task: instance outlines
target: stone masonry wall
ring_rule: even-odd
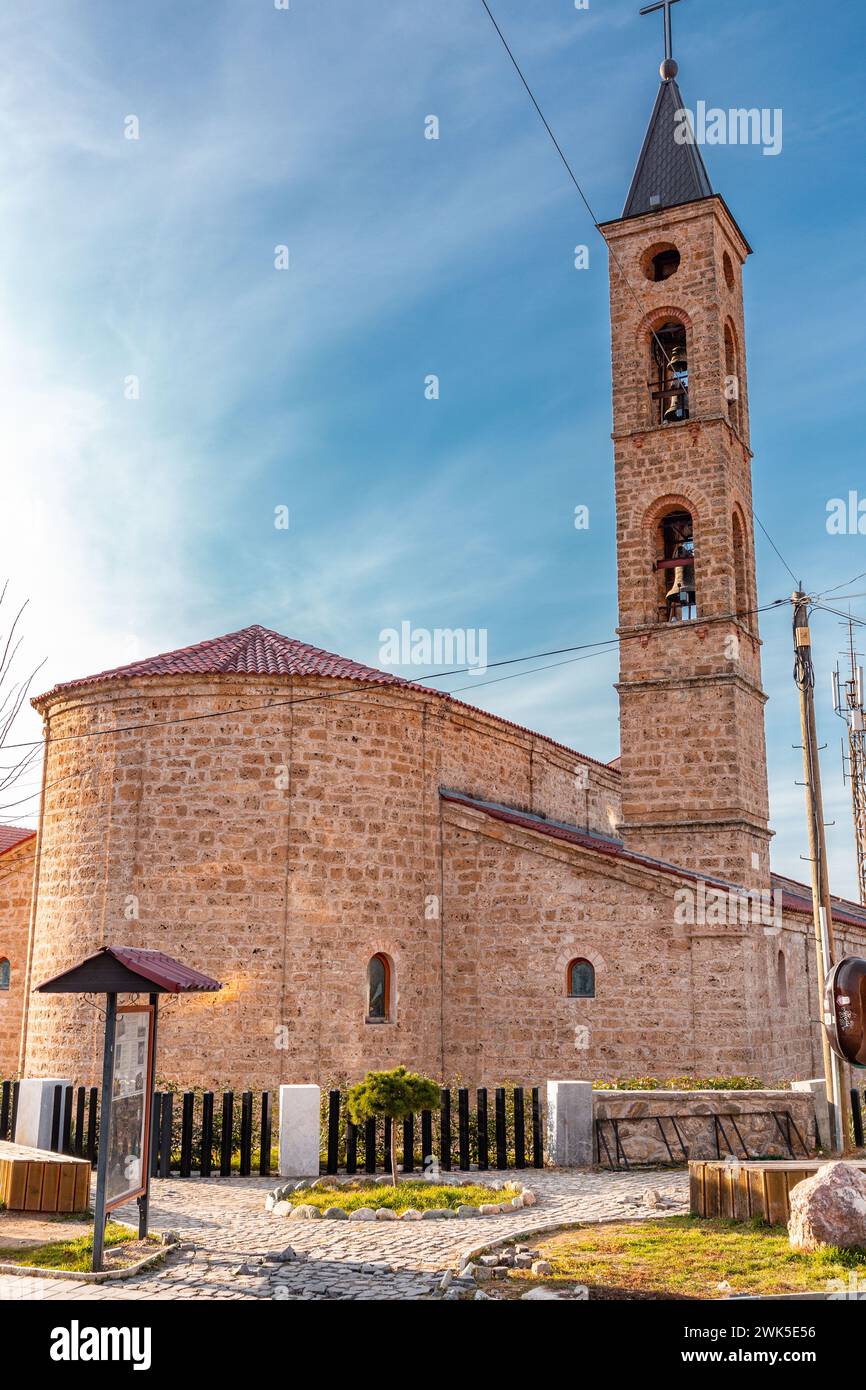
[[[765,887],[769,880],[768,810],[754,556],[741,268],[749,249],[719,198],[605,225],[611,252],[611,312],[621,671],[619,686],[622,728],[623,838],[631,848],[751,887]],[[655,569],[658,524],[665,514],[678,509],[690,512],[694,526],[698,621],[682,625],[665,622],[658,611],[664,588]],[[690,419],[662,427],[654,415],[650,394],[652,333],[671,319],[683,324],[688,337]],[[662,283],[647,278],[646,267],[655,251],[671,245],[680,252],[679,269]],[[736,378],[739,397],[733,404],[726,398],[728,377]]]
[[[745,923],[732,919],[719,925],[684,918],[676,894],[694,882],[629,864],[492,819],[475,809],[450,804],[444,814],[443,959],[445,963],[445,1073],[492,1084],[507,1077],[538,1085],[550,1078],[589,1078],[751,1075],[770,1086],[819,1074],[821,1064],[811,917],[786,911],[779,920],[757,913]],[[569,998],[566,980],[567,965],[575,958],[589,959],[596,971],[596,998]],[[866,951],[866,932],[837,928],[840,950]],[[778,952],[786,959],[784,996],[779,987]]]
[[[0,856],[0,960],[7,959],[10,964],[10,986],[8,990],[0,990],[0,1079],[8,1078],[17,1073],[19,1043],[24,996],[27,946],[36,840],[30,836]]]
[[[750,1156],[788,1158],[786,1114],[791,1117],[790,1142],[796,1157],[813,1154],[818,1146],[813,1095],[783,1090],[751,1091],[620,1091],[598,1090],[593,1093],[593,1119],[603,1121],[598,1130],[597,1157],[602,1163],[617,1156],[614,1124],[604,1122],[617,1120],[622,1149],[630,1163],[671,1162],[668,1144],[675,1160],[682,1159],[682,1146],[677,1140],[677,1129],[691,1159],[715,1159],[732,1153],[739,1158]],[[781,1133],[772,1114],[777,1114],[786,1134]],[[660,1124],[667,1139],[667,1146],[660,1130]]]
[[[404,1061],[438,1075],[442,1067],[439,787],[445,785],[609,832],[616,821],[618,774],[552,743],[442,697],[393,688],[357,691],[349,683],[225,678],[161,679],[73,693],[52,704],[32,975],[36,984],[106,943],[157,946],[223,981],[219,995],[168,1000],[160,1011],[160,1074],[189,1084],[271,1086],[281,1081],[340,1080]],[[27,1024],[27,1073],[60,1072],[85,1083],[97,1080],[101,1020],[93,1008],[73,996],[33,996]],[[389,955],[394,967],[396,1018],[387,1024],[365,1023],[366,963],[375,951]],[[272,700],[281,707],[237,713],[229,710]],[[223,709],[226,717],[185,723],[183,718]]]

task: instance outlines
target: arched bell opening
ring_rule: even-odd
[[[670,320],[655,329],[650,338],[651,355],[650,392],[653,424],[664,425],[677,423],[689,419],[689,379],[687,331],[684,324]]]
[[[676,509],[662,516],[656,529],[656,559],[655,566],[658,582],[658,617],[666,622],[690,621],[698,617],[695,572],[694,526],[691,514],[684,509]]]

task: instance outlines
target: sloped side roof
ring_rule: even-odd
[[[737,886],[652,857],[627,850],[622,841],[502,804],[485,801],[448,788],[440,788],[440,795],[443,800],[477,810],[494,819],[545,835],[556,840],[592,850],[619,860],[694,881],[699,880],[718,887],[742,892]],[[791,911],[812,913],[810,890],[807,886],[772,872],[770,885],[782,893],[782,907]],[[833,897],[833,920],[866,929],[866,908],[850,901]]]
[[[622,216],[626,218],[712,196],[713,190],[698,146],[693,143],[679,143],[674,136],[683,123],[677,120],[677,112],[684,110],[684,103],[675,78],[661,82]]]
[[[36,831],[29,828],[6,826],[0,826],[0,856],[18,845],[31,838],[35,837]]]
[[[813,911],[810,887],[781,874],[771,873],[772,886],[782,893],[783,907],[812,916]],[[852,901],[831,896],[833,920],[861,927],[866,931],[866,907]]]

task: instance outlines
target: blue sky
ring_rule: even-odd
[[[490,661],[611,637],[616,619],[607,265],[604,250],[477,0],[293,0],[287,12],[267,0],[68,1],[5,8],[0,29],[0,411],[4,483],[0,542],[15,598],[29,597],[25,658],[45,660],[39,687],[256,622],[378,665],[380,630],[401,624],[487,629]],[[821,7],[798,0],[685,0],[673,10],[681,89],[688,104],[783,108],[784,148],[775,159],[750,146],[706,150],[709,171],[756,250],[745,277],[756,511],[807,588],[829,588],[866,569],[864,537],[827,535],[827,500],[866,486],[860,423],[866,390],[862,101],[865,8],[852,0]],[[497,0],[493,7],[601,220],[619,214],[657,87],[661,18],[638,18],[636,0]],[[464,697],[607,760],[618,752],[615,653],[512,679],[460,678]],[[762,624],[776,866],[803,877],[803,820],[788,616],[768,613]],[[829,709],[829,669],[843,636],[834,617],[815,617],[819,705],[835,890],[855,891],[850,809],[839,771],[840,724]],[[758,533],[761,601],[790,594],[792,579]],[[573,269],[574,246],[591,246],[589,271]],[[573,529],[576,505],[590,506],[589,531]],[[273,269],[277,244],[289,246],[290,270]],[[424,378],[439,375],[440,399],[425,400]],[[423,138],[428,114],[440,118],[439,141]],[[290,507],[289,531],[273,527],[278,505]],[[128,115],[139,118],[140,139],[123,138]],[[141,398],[127,400],[123,385],[134,374]],[[20,734],[38,736],[38,720],[28,714]],[[35,799],[5,817],[27,821]]]

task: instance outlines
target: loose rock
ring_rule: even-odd
[[[293,1220],[300,1220],[319,1219],[321,1215],[320,1209],[310,1204],[300,1204],[292,1209],[288,1219]]]
[[[276,1251],[267,1251],[264,1257],[265,1261],[272,1263],[288,1263],[294,1261],[298,1258],[294,1249],[290,1246],[286,1246],[282,1250]]]
[[[796,1185],[790,1192],[789,1242],[792,1248],[807,1251],[817,1250],[824,1246],[851,1248],[866,1246],[866,1174],[851,1164],[838,1161],[822,1165],[814,1176]]]

